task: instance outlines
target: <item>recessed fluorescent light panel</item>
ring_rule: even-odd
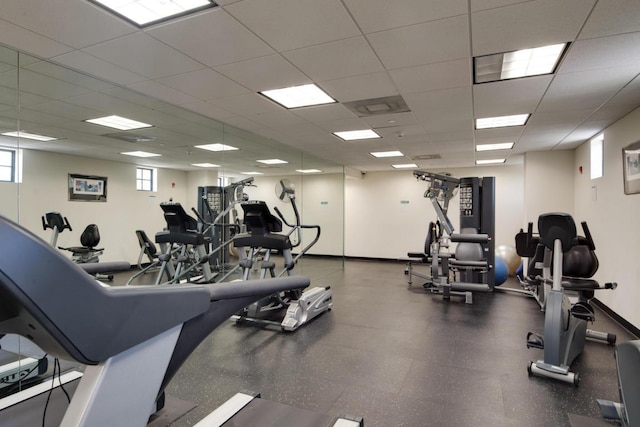
[[[474,83],[482,83],[519,78],[539,75],[550,74],[554,72],[562,56],[568,47],[568,43],[558,44],[491,55],[482,56],[474,58]]]
[[[476,119],[476,130],[483,129],[506,127],[519,126],[524,125],[527,121],[530,115],[528,114],[520,114],[518,115],[502,116],[496,117],[482,118]]]
[[[333,103],[337,102],[315,84],[308,84],[304,85],[278,89],[262,91],[258,92],[288,109],[325,104]]]
[[[145,123],[129,119],[115,115],[98,118],[85,120],[85,122],[101,125],[107,127],[113,128],[121,130],[131,130],[152,127],[152,125]]]
[[[366,139],[381,138],[381,136],[369,128],[364,130],[344,131],[337,132],[333,132],[334,135],[346,141],[359,140]]]
[[[226,151],[232,151],[239,150],[239,148],[219,143],[215,143],[211,144],[201,145],[194,146],[197,148],[215,152]]]
[[[205,168],[215,168],[220,167],[220,165],[209,163],[198,163],[194,164],[190,164],[193,166]]]
[[[246,175],[263,175],[263,173],[262,172],[252,171],[249,171],[245,172],[241,172],[241,174]]]
[[[515,143],[511,142],[506,143],[484,144],[478,145],[476,146],[476,150],[477,152],[486,151],[501,150],[505,150],[512,149]]]
[[[405,155],[402,152],[398,151],[387,151],[383,152],[371,152],[370,154],[375,157],[378,158],[397,157],[401,157]]]
[[[305,174],[316,173],[321,173],[322,171],[323,170],[315,169],[298,169],[295,171],[301,173]]]
[[[137,157],[147,158],[150,157],[156,157],[161,156],[160,154],[150,153],[151,152],[137,151],[134,151],[130,152],[122,152],[119,154]]]
[[[412,164],[400,164],[392,165],[393,168],[398,169],[402,169],[415,168],[419,167],[415,164],[411,163]]]
[[[7,136],[29,139],[46,142],[47,141],[57,140],[58,138],[35,134],[19,131],[8,132],[2,133],[2,135]]]
[[[91,0],[95,3],[113,13],[133,23],[139,27],[147,26],[158,22],[163,21],[204,9],[217,6],[215,2],[208,0]]]
[[[503,159],[494,159],[478,160],[476,161],[476,165],[481,165],[500,164],[505,163],[506,159],[502,158]]]
[[[269,165],[283,164],[287,164],[289,162],[279,159],[265,159],[263,160],[257,160],[257,162],[258,162]]]

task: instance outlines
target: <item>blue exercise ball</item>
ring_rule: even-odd
[[[507,279],[509,275],[508,267],[505,261],[500,258],[496,257],[495,260],[495,285],[498,286],[504,283]]]

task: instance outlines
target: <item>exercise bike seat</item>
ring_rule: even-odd
[[[103,248],[96,248],[100,241],[100,235],[98,227],[96,224],[89,224],[84,230],[81,235],[80,239],[80,243],[82,246],[69,247],[67,248],[59,247],[59,249],[70,251],[75,255],[76,254],[80,255],[87,254],[95,252],[100,252],[104,250]]]

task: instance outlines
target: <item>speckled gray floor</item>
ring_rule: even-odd
[[[525,337],[528,331],[542,332],[544,316],[533,300],[507,293],[476,294],[474,305],[466,305],[461,297],[445,302],[438,296],[407,288],[403,263],[347,261],[343,270],[333,262],[306,258],[301,271],[315,279],[313,285],[331,285],[334,292],[334,309],[293,333],[285,333],[229,323],[221,326],[194,352],[168,388],[168,394],[196,403],[197,407],[172,425],[178,427],[192,425],[239,390],[258,391],[267,399],[336,416],[346,413],[364,417],[366,426],[569,426],[568,413],[598,417],[596,398],[618,399],[613,347],[587,341],[585,351],[574,363],[573,370],[579,372],[582,379],[579,387],[542,378],[527,376],[527,362],[541,358],[541,350],[526,349]],[[617,333],[619,342],[635,338],[601,312],[591,329]]]

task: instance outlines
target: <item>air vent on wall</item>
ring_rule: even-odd
[[[121,140],[132,143],[151,142],[156,141],[157,137],[140,134],[134,133],[121,132],[119,133],[113,133],[101,135],[103,136],[115,139]]]
[[[364,117],[387,114],[392,114],[406,112],[410,111],[409,107],[401,96],[399,95],[394,96],[347,102],[342,104],[348,108],[359,117]]]

